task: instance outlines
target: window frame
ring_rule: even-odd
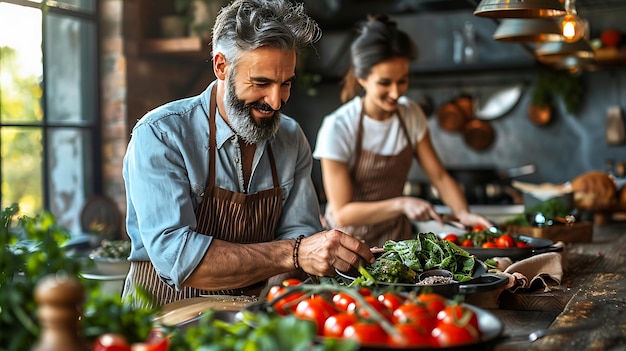
[[[41,0],[43,2],[37,2],[26,0],[0,0],[0,2],[42,10],[41,37],[42,61],[42,94],[40,101],[43,113],[42,120],[31,123],[20,123],[0,121],[0,128],[34,128],[40,130],[42,134],[42,157],[41,172],[43,193],[41,194],[43,210],[52,211],[50,163],[53,145],[49,145],[49,132],[57,130],[72,130],[82,133],[87,132],[92,139],[85,145],[90,145],[89,150],[83,150],[92,161],[83,166],[92,168],[82,170],[85,178],[84,203],[92,196],[96,194],[102,194],[103,186],[102,126],[100,81],[102,77],[101,66],[100,28],[98,0],[93,0],[93,7],[91,11],[61,2]],[[48,87],[46,83],[48,45],[46,34],[48,22],[46,17],[50,14],[90,22],[94,28],[94,37],[95,43],[93,57],[94,81],[91,85],[93,106],[86,106],[93,118],[89,120],[55,122],[49,120],[50,115],[47,103]],[[2,182],[2,171],[3,163],[0,157],[0,185]],[[77,215],[75,226],[80,224],[79,213]]]

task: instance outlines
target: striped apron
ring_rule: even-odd
[[[411,167],[414,153],[406,127],[402,119],[398,117],[404,134],[408,141],[407,145],[399,154],[390,156],[376,154],[366,150],[362,150],[362,141],[364,113],[362,109],[360,117],[355,152],[355,163],[351,173],[354,192],[353,197],[354,202],[378,201],[402,195],[405,182]],[[325,216],[330,227],[339,229],[363,241],[370,247],[376,246],[382,247],[387,240],[405,240],[412,238],[412,228],[411,223],[405,215],[400,215],[395,218],[371,225],[337,227],[333,216],[332,209],[328,205]]]
[[[211,235],[216,239],[245,244],[272,241],[281,215],[283,191],[279,184],[275,160],[270,144],[267,149],[273,178],[273,188],[252,194],[239,193],[217,187],[215,183],[215,168],[216,138],[215,112],[216,106],[214,87],[211,94],[209,124],[210,131],[209,142],[209,173],[202,201],[195,210],[197,222],[196,232],[206,235]],[[262,281],[247,287],[227,290],[213,291],[208,291],[186,286],[179,291],[168,285],[161,279],[150,261],[133,262],[125,282],[123,297],[132,299],[136,287],[139,286],[151,292],[154,306],[159,306],[179,300],[207,294],[241,295],[258,296],[267,281]],[[141,301],[135,300],[133,305],[138,306],[144,305]]]

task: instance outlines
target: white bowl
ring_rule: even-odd
[[[130,261],[126,258],[109,258],[93,257],[92,260],[94,263],[95,272],[104,275],[126,275],[130,268]]]

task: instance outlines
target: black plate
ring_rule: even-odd
[[[562,247],[555,246],[552,240],[523,235],[512,234],[512,236],[518,240],[522,240],[531,245],[527,248],[489,248],[467,247],[459,247],[462,249],[474,255],[480,260],[486,260],[495,257],[508,257],[515,261],[527,258],[534,255],[547,252],[555,252],[562,251]]]
[[[414,292],[427,291],[437,293],[451,299],[456,295],[465,295],[494,290],[503,286],[508,282],[508,278],[502,275],[499,275],[487,273],[487,266],[477,258],[472,280],[464,282],[453,282],[448,284],[432,285],[423,285],[408,283],[396,283],[378,282],[377,285],[381,287],[390,287],[395,289],[399,289],[403,291],[416,291]],[[357,269],[353,267],[348,272],[342,272],[336,269],[336,273],[348,284],[355,280],[360,274]]]
[[[421,351],[440,350],[445,350],[449,351],[456,350],[489,350],[499,341],[504,329],[503,324],[495,315],[485,310],[469,304],[462,304],[473,310],[476,314],[478,319],[479,327],[481,331],[481,340],[476,343],[455,347],[421,348],[410,347],[404,348],[378,346],[374,347],[361,347],[360,350],[365,351],[403,350],[417,350]],[[242,311],[247,311],[253,313],[268,313],[269,311],[266,301],[258,301],[245,306]]]

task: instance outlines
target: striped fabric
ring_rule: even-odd
[[[361,111],[360,122],[356,142],[356,156],[355,165],[351,172],[351,176],[354,190],[353,201],[377,201],[394,197],[401,196],[413,159],[413,150],[407,130],[401,118],[400,123],[403,129],[405,137],[409,140],[406,147],[398,154],[393,156],[379,155],[362,149],[362,127],[364,115]],[[411,223],[406,216],[402,215],[392,219],[372,225],[337,227],[332,213],[332,209],[328,207],[325,215],[330,227],[339,229],[362,240],[371,247],[375,246],[382,247],[386,240],[401,240],[410,239],[412,235]]]
[[[274,184],[273,188],[253,194],[238,193],[217,187],[215,183],[215,152],[216,148],[215,133],[215,88],[212,89],[211,104],[209,123],[210,127],[210,156],[209,174],[203,200],[195,211],[197,222],[197,232],[222,240],[239,243],[252,243],[272,241],[282,210],[282,201],[283,191],[279,184],[274,157],[270,145],[268,148]],[[159,306],[179,300],[209,294],[241,295],[258,296],[266,282],[262,281],[250,286],[236,289],[216,291],[209,291],[188,287],[177,290],[164,282],[149,261],[142,262],[131,262],[131,267],[124,286],[123,298],[132,297],[136,287],[142,287],[153,294],[152,306]],[[136,299],[133,304],[137,306],[146,305]]]

